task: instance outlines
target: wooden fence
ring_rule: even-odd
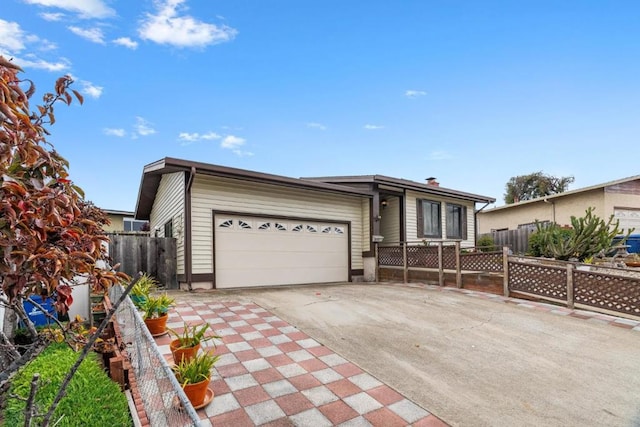
[[[120,270],[131,276],[141,272],[147,273],[155,278],[168,289],[178,289],[177,277],[176,239],[152,237],[140,234],[109,234],[110,241],[109,246],[109,254],[113,264],[120,263]]]
[[[495,246],[500,247],[506,246],[510,248],[513,254],[518,254],[522,255],[526,254],[528,250],[529,239],[530,233],[534,232],[527,228],[521,228],[514,230],[504,230],[481,234],[479,237],[488,236],[493,239]]]

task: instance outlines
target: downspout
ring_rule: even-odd
[[[477,214],[479,213],[487,207],[490,203],[491,202],[487,202],[486,204],[479,209],[475,210],[474,211],[474,241],[473,245],[475,248],[478,237],[479,232],[478,229],[478,223]]]
[[[196,172],[196,168],[191,166],[191,170],[187,180],[185,191],[185,249],[184,247],[185,255],[185,264],[186,282],[188,290],[192,292],[192,236],[191,195],[191,191]]]
[[[548,201],[548,199],[544,197],[543,201],[548,204],[551,204],[552,206],[552,218],[554,225],[556,222],[556,215],[555,202],[553,201]]]

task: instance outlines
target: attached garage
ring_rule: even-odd
[[[317,283],[342,282],[349,280],[349,246],[350,224],[323,220],[315,220],[295,218],[261,217],[240,214],[236,215],[216,213],[214,217],[214,267],[216,288],[229,288]]]

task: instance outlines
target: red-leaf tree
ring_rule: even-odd
[[[104,244],[108,239],[102,227],[108,220],[104,212],[85,200],[82,190],[73,184],[68,173],[68,163],[45,138],[50,134],[45,127],[55,123],[54,106],[59,103],[70,105],[74,97],[82,104],[82,96],[70,87],[72,80],[69,76],[60,77],[55,84],[54,92],[44,94],[42,103],[33,112],[29,102],[35,92],[35,85],[29,80],[20,78],[21,69],[0,55],[0,301],[14,309],[26,324],[30,325],[22,307],[22,301],[32,295],[55,298],[56,310],[65,313],[72,301],[70,285],[80,276],[96,290],[102,290],[129,277],[106,266],[107,255]],[[32,335],[36,331],[31,324]]]

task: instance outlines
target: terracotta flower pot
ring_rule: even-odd
[[[145,319],[144,321],[149,331],[153,335],[158,335],[163,334],[166,330],[166,325],[168,317],[168,314],[163,315],[163,316],[156,318]]]
[[[180,340],[176,339],[170,342],[170,348],[175,364],[179,364],[183,361],[188,361],[192,359],[196,356],[201,346],[199,342],[195,347],[179,348],[180,344]]]
[[[198,407],[204,402],[207,392],[208,387],[210,382],[210,377],[200,382],[192,384],[187,384],[183,385],[183,389],[187,397],[194,407]]]

